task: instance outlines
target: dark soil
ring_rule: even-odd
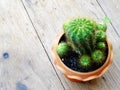
[[[108,49],[106,49],[105,54],[104,62],[99,65],[97,63],[97,65],[93,63],[90,68],[86,69],[81,68],[79,64],[78,66],[78,61],[80,57],[80,55],[75,52],[71,52],[67,55],[69,56],[65,56],[61,58],[62,62],[68,67],[73,70],[80,72],[88,72],[93,71],[99,68],[104,64],[108,54]],[[62,42],[66,42],[65,34],[64,36],[63,34],[62,38],[61,38],[59,43]]]
[[[72,54],[68,54],[70,55],[62,58],[61,57],[62,62],[68,67],[73,70],[80,72],[88,72],[93,71],[97,69],[103,65],[104,63],[104,61],[101,65],[97,65],[95,64],[91,65],[91,68],[85,69],[81,68],[79,64],[78,66],[78,61],[80,56],[76,53],[74,52],[70,53]]]

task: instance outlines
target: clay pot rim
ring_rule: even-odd
[[[102,75],[102,73],[103,73],[107,70],[110,65],[109,63],[109,66],[106,67],[106,65],[109,61],[109,59],[111,56],[111,54],[113,59],[113,53],[109,53],[112,51],[112,46],[109,40],[108,41],[108,37],[106,40],[108,45],[108,55],[104,64],[99,68],[93,71],[87,72],[80,72],[73,70],[65,65],[60,58],[56,51],[56,49],[58,45],[60,38],[63,36],[64,32],[62,29],[58,34],[55,40],[52,45],[52,50],[53,52],[51,53],[55,53],[53,55],[55,59],[57,56],[57,60],[60,60],[60,62],[64,68],[64,69],[68,69],[67,70],[78,75],[88,75],[93,74],[102,70],[101,74],[100,75],[96,75],[96,78]],[[103,70],[102,71],[103,68],[107,68]],[[112,58],[111,60],[113,60]]]

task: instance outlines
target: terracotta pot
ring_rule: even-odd
[[[78,82],[83,81],[87,81],[97,78],[101,76],[107,71],[111,64],[113,59],[113,55],[112,46],[109,40],[107,39],[106,39],[108,46],[108,54],[107,58],[105,62],[101,67],[96,70],[89,72],[78,72],[71,69],[64,64],[61,60],[59,56],[56,51],[56,49],[58,45],[60,39],[63,35],[64,33],[63,29],[57,36],[55,40],[52,45],[52,52],[55,64],[60,71],[65,75],[65,77],[72,81]]]

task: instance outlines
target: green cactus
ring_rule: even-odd
[[[81,49],[81,53],[91,52],[94,46],[93,45],[95,44],[95,40],[94,36],[95,34],[96,22],[90,19],[84,18],[78,18],[71,20],[68,25],[68,22],[63,25],[64,29],[65,32],[68,39],[73,43],[75,47],[79,48],[80,51]]]
[[[102,52],[99,50],[95,50],[92,54],[92,58],[93,62],[97,64],[101,64],[103,62],[103,58],[104,58],[103,52]]]
[[[96,40],[99,41],[103,41],[103,43],[106,39],[106,33],[104,31],[100,30],[96,31]]]
[[[101,22],[97,24],[97,30],[101,30],[105,32],[106,32],[107,28],[107,27],[106,23],[102,22]]]
[[[58,43],[60,44],[58,45],[56,50],[59,56],[62,57],[68,55],[71,50],[72,52],[72,49],[70,45],[70,44],[64,42],[60,42],[62,43]]]
[[[87,70],[93,65],[91,64],[101,65],[104,61],[105,56],[104,55],[106,48],[107,48],[106,43],[106,33],[107,27],[106,23],[97,23],[93,20],[88,18],[83,18],[79,17],[77,18],[71,19],[66,21],[63,25],[63,29],[65,33],[65,38],[66,38],[65,42],[63,42],[59,43],[59,44],[56,50],[58,54],[60,57],[69,56],[68,54],[72,52],[73,53],[78,53],[76,54],[81,56],[80,58],[79,56],[78,62],[77,60],[79,66],[84,69]]]
[[[97,44],[97,48],[101,50],[105,50],[106,49],[106,45],[105,42],[98,42]]]
[[[84,68],[82,69],[86,69],[90,68],[91,64],[91,61],[90,56],[86,55],[82,55],[80,59],[79,58],[79,63],[80,67]]]

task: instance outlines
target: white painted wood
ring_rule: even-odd
[[[97,0],[22,0],[27,12],[30,17],[31,20],[40,37],[51,60],[52,60],[51,51],[50,52],[51,47],[50,46],[56,35],[62,28],[62,26],[63,22],[69,18],[75,17],[78,16],[86,16],[94,18],[94,19],[103,18],[105,15],[99,5],[96,1]],[[59,71],[57,71],[64,86],[66,90],[81,90],[79,89],[86,90],[92,90],[116,90],[120,89],[120,80],[119,76],[120,74],[119,70],[120,66],[117,64],[116,59],[120,64],[120,61],[117,60],[119,56],[120,50],[118,44],[119,42],[120,44],[120,39],[116,32],[115,32],[113,28],[109,23],[108,26],[108,36],[113,45],[114,49],[115,57],[114,62],[108,72],[106,72],[104,76],[98,79],[85,83],[77,83],[71,82],[65,78],[64,77]],[[117,52],[117,56],[116,54]]]
[[[0,45],[0,90],[63,90],[63,86],[62,86],[60,81],[57,76],[44,50],[42,45],[39,40],[31,23],[20,0],[0,0]],[[9,54],[9,58],[5,59],[3,57],[3,53],[4,53],[6,52]]]

